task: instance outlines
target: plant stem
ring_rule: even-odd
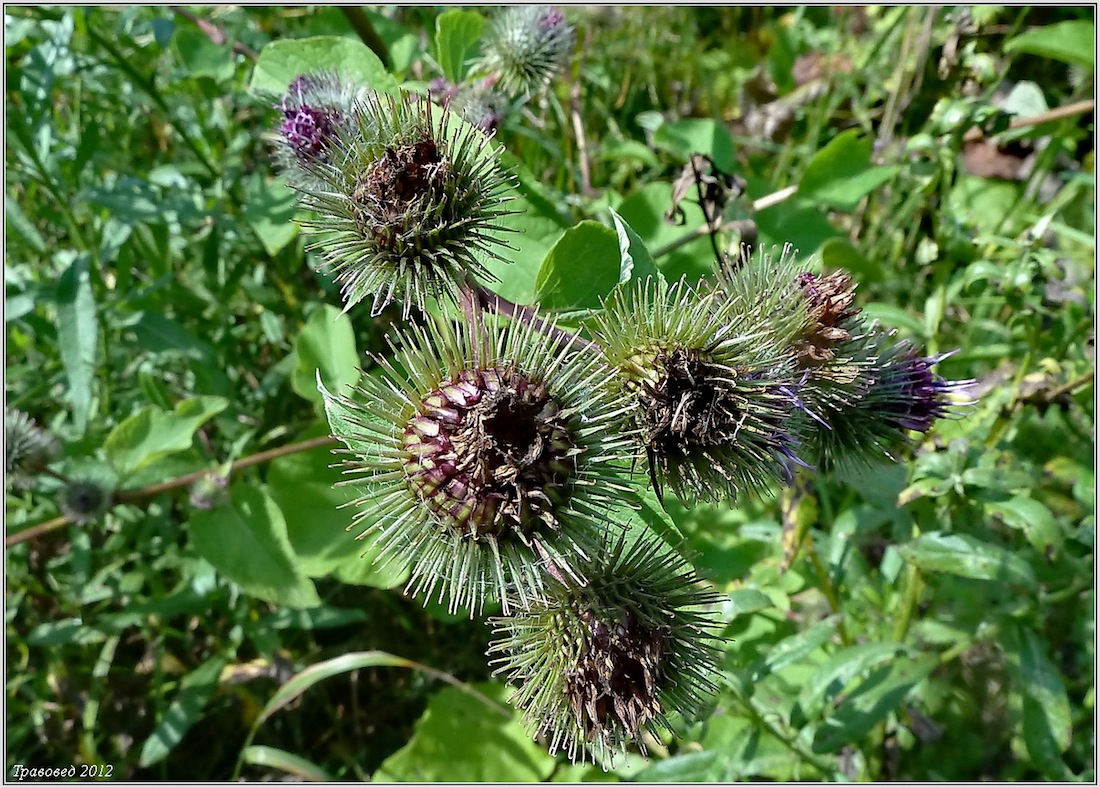
[[[842,642],[846,646],[852,645],[853,641],[846,627],[843,611],[836,591],[828,572],[821,561],[814,544],[812,536],[808,536],[805,550],[819,578],[820,588],[827,600],[833,613],[839,616],[837,630]]]
[[[208,475],[211,470],[202,470],[164,482],[151,485],[134,490],[121,491],[115,494],[112,506],[127,503],[135,504],[144,502],[158,494],[190,485]],[[257,453],[234,463],[229,474],[291,454],[316,448],[337,444],[336,439],[329,437],[319,437],[283,446]],[[13,546],[61,528],[72,523],[70,517],[62,515],[5,537],[5,549]]]
[[[755,724],[765,729],[795,755],[821,772],[822,776],[831,776],[835,770],[799,744],[796,737],[789,735],[768,720],[751,699],[744,696],[739,689],[734,688],[734,695]]]
[[[537,308],[532,306],[515,304],[482,286],[475,284],[473,294],[483,310],[496,312],[510,318],[526,324],[539,331],[548,334],[563,344],[598,351],[602,350],[598,344],[557,326],[541,317]]]
[[[341,11],[364,44],[373,51],[388,69],[392,66],[389,55],[388,48],[361,7],[355,6],[340,6]]]
[[[905,577],[905,588],[901,611],[896,619],[892,635],[895,642],[903,643],[908,633],[914,612],[918,602],[921,583],[919,570],[911,564],[907,569]]]
[[[208,20],[200,18],[179,6],[169,5],[168,8],[178,15],[192,22],[215,44],[220,45],[228,44],[228,37],[225,32]],[[246,45],[235,40],[231,45],[233,51],[244,56],[253,61],[258,59],[257,53]]]

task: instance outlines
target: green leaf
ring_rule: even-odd
[[[187,450],[191,447],[194,435],[202,424],[226,408],[229,402],[221,397],[196,397],[179,402],[171,413],[154,406],[144,408],[117,425],[104,441],[104,450],[108,460],[122,479],[169,455]]]
[[[880,321],[889,327],[903,329],[915,338],[924,338],[924,324],[922,320],[902,308],[895,305],[879,302],[873,302],[864,306],[863,313],[867,319]]]
[[[881,263],[869,261],[858,248],[845,238],[837,237],[828,239],[821,245],[819,253],[821,257],[823,269],[841,269],[850,272],[859,283],[869,283],[881,280],[883,275]]]
[[[445,688],[431,699],[425,712],[417,722],[412,738],[405,746],[385,760],[373,777],[373,781],[402,782],[521,782],[542,781],[549,777],[555,766],[555,760],[540,744],[534,743],[513,717],[503,715],[454,688]],[[503,701],[507,691],[499,682],[475,685],[493,700]]]
[[[687,119],[669,123],[664,123],[654,132],[653,139],[655,147],[674,153],[686,162],[694,152],[709,156],[719,170],[730,173],[736,163],[732,138],[725,124],[713,119]]]
[[[258,745],[251,745],[242,752],[241,759],[245,763],[257,766],[274,768],[308,781],[319,782],[333,782],[333,777],[311,761],[278,748]]]
[[[4,204],[6,227],[10,232],[22,238],[35,252],[45,253],[47,249],[46,243],[34,225],[26,216],[18,204],[14,199],[7,199]]]
[[[279,94],[285,93],[290,83],[300,75],[323,70],[334,70],[344,78],[364,85],[378,92],[392,93],[397,90],[396,80],[387,72],[383,63],[368,47],[359,40],[337,36],[317,36],[308,38],[273,41],[264,47],[258,58],[249,88],[252,92]]]
[[[324,399],[317,386],[318,376],[329,388],[338,393],[345,393],[345,389],[358,381],[360,374],[360,362],[350,317],[333,306],[326,304],[312,314],[294,341],[295,369],[291,380],[292,388],[297,394],[319,406],[323,405]]]
[[[734,618],[774,607],[772,600],[760,590],[751,588],[744,588],[730,592],[728,601],[723,605],[723,620],[730,620]]]
[[[778,672],[787,666],[801,660],[827,643],[837,631],[839,616],[831,616],[785,639],[771,648],[767,655],[752,666],[753,681],[760,681],[768,675]]]
[[[192,26],[185,26],[176,30],[173,41],[186,70],[194,77],[208,77],[218,82],[232,78],[235,68],[229,44],[216,44],[203,32]]]
[[[295,555],[298,568],[310,577],[333,575],[343,583],[393,589],[407,580],[407,570],[390,566],[383,567],[373,563],[378,551],[374,538],[356,539],[362,528],[348,532],[354,510],[343,506],[359,497],[360,491],[350,486],[334,487],[343,477],[339,469],[331,467],[337,460],[332,448],[323,447],[279,457],[269,465],[266,489],[283,513],[287,528],[287,535]]]
[[[897,175],[901,171],[899,166],[881,167],[871,167],[870,160],[872,141],[867,137],[860,138],[858,130],[853,129],[842,133],[815,154],[799,182],[798,195],[800,199],[821,203],[843,211],[852,210],[861,198]]]
[[[619,204],[617,211],[621,217],[639,236],[654,256],[661,248],[680,239],[704,223],[703,211],[694,202],[685,200],[681,205],[685,213],[684,225],[677,225],[666,220],[665,215],[672,208],[671,185],[666,182],[653,182],[645,185]],[[714,271],[714,258],[709,239],[704,235],[661,257],[654,257],[664,276],[671,282],[686,274],[691,282]]]
[[[306,668],[282,685],[257,716],[254,727],[258,727],[271,716],[318,683],[338,675],[372,667],[401,667],[417,670],[452,684],[459,690],[485,704],[497,708],[497,703],[473,687],[455,679],[450,675],[398,656],[382,651],[369,651],[348,653]]]
[[[1037,582],[1034,572],[1025,560],[1003,548],[979,540],[967,535],[932,532],[924,534],[909,543],[899,546],[899,552],[903,559],[923,571],[944,573],[974,579],[1007,581],[1033,587]]]
[[[907,650],[900,644],[885,642],[877,642],[846,647],[835,653],[819,666],[803,689],[798,702],[806,719],[815,719],[825,710],[829,702],[843,692],[860,675],[870,671],[887,661],[895,659]]]
[[[1026,701],[1030,701],[1034,707],[1029,714],[1025,707],[1024,733],[1029,752],[1043,768],[1050,759],[1046,750],[1053,748],[1056,753],[1065,752],[1071,744],[1072,734],[1072,715],[1069,701],[1059,668],[1050,660],[1046,643],[1031,629],[1018,625],[1014,629],[1014,638],[1019,664],[1020,689]]]
[[[598,308],[602,297],[606,297],[619,281],[620,267],[619,241],[616,232],[595,221],[585,220],[566,231],[551,249],[539,270],[536,282],[536,295],[543,309],[575,309]]]
[[[614,210],[609,209],[618,238],[620,255],[619,285],[631,282],[642,282],[651,277],[660,277],[660,273],[648,249],[638,234]]]
[[[985,507],[990,514],[1000,517],[1007,526],[1023,531],[1030,543],[1043,554],[1051,548],[1060,548],[1064,541],[1064,535],[1058,526],[1051,511],[1044,504],[1025,495],[1019,495],[1007,501],[988,503]]]
[[[843,745],[858,742],[877,724],[883,721],[892,712],[896,711],[917,685],[939,666],[938,655],[927,654],[914,658],[903,658],[875,670],[849,692],[845,693],[843,700],[816,731],[812,746],[813,751],[819,753],[837,752]]]
[[[231,489],[231,504],[208,510],[192,510],[188,526],[191,541],[196,550],[222,573],[252,595],[265,600],[290,607],[311,607],[321,603],[313,584],[296,565],[283,516],[277,505],[260,489],[245,485],[233,485]]]
[[[57,289],[57,326],[60,355],[68,381],[68,397],[77,431],[82,434],[86,429],[92,405],[92,383],[97,353],[98,333],[97,311],[90,280],[88,255],[79,255],[59,278]]]
[[[268,179],[257,173],[246,182],[243,215],[246,221],[260,240],[268,254],[274,256],[298,235],[298,225],[292,221],[297,200],[296,195],[283,181],[276,179]]]
[[[138,764],[144,768],[161,761],[182,739],[185,734],[198,719],[217,686],[219,677],[227,661],[226,657],[219,655],[208,660],[181,680],[178,692],[163,717],[150,736],[143,744]]]
[[[632,782],[652,783],[671,782],[724,782],[728,753],[705,751],[679,754],[654,763],[633,777]]]
[[[1004,51],[1008,53],[1017,52],[1036,55],[1071,64],[1094,67],[1096,38],[1094,21],[1072,20],[1032,29],[1025,31],[1004,43]]]
[[[456,85],[464,80],[467,72],[467,65],[477,54],[477,45],[486,21],[478,12],[454,9],[441,14],[436,21],[435,46],[436,57],[445,77]]]

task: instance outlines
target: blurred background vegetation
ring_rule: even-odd
[[[618,213],[645,242],[665,276],[697,278],[714,269],[713,249],[689,196],[682,227],[666,221],[673,182],[694,150],[746,184],[724,215],[732,228],[754,227],[761,246],[791,244],[854,276],[862,309],[932,353],[959,351],[939,365],[946,378],[975,378],[980,405],[937,427],[907,462],[858,475],[818,477],[808,488],[730,507],[669,507],[667,518],[686,535],[700,572],[726,595],[727,649],[712,714],[610,770],[568,766],[522,734],[483,658],[490,629],[403,597],[400,578],[372,568],[350,536],[315,391],[314,369],[342,377],[380,351],[397,312],[372,320],[362,308],[334,325],[340,295],[296,230],[292,197],[272,176],[264,133],[277,121],[273,98],[248,89],[257,56],[270,41],[325,35],[370,42],[399,83],[421,89],[439,74],[438,20],[447,8],[65,7],[6,6],[6,401],[58,437],[62,454],[31,485],[6,492],[7,767],[89,764],[115,779],[246,779],[723,780],[747,779],[1094,780],[1094,25],[1091,8],[955,7],[673,8],[567,7],[579,41],[571,65],[549,94],[509,115],[496,137],[522,166],[518,252],[500,287],[514,301],[531,301],[538,267],[574,223]],[[268,507],[263,520],[218,520],[186,476],[232,462],[232,512]],[[119,491],[109,511],[82,525],[64,491],[74,478]],[[280,546],[257,577],[237,575],[255,549],[247,529],[260,527]]]

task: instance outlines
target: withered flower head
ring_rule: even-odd
[[[374,295],[373,315],[397,298],[401,300],[404,315],[415,305],[422,308],[427,297],[455,298],[460,287],[471,278],[493,279],[481,261],[486,257],[500,257],[498,249],[505,248],[499,221],[507,212],[509,178],[496,163],[495,152],[485,135],[446,110],[433,106],[428,98],[404,94],[400,97],[372,94],[357,104],[345,133],[340,134],[325,161],[311,162],[306,168],[321,186],[303,193],[303,204],[318,215],[302,226],[318,236],[315,244],[340,284],[347,309],[369,295]]]
[[[485,40],[484,69],[497,75],[499,88],[512,95],[535,94],[542,90],[566,63],[574,44],[574,32],[559,9],[545,6],[514,6],[505,9],[496,17]]]
[[[541,589],[544,569],[581,579],[576,567],[590,558],[602,539],[602,519],[631,457],[631,436],[612,429],[625,404],[600,390],[597,382],[608,375],[597,354],[574,346],[560,347],[553,338],[492,315],[476,327],[439,320],[401,336],[394,362],[379,359],[383,376],[365,378],[356,401],[324,392],[331,429],[357,457],[348,463],[349,473],[362,474],[366,489],[354,524],[381,535],[380,561],[406,563],[411,569],[410,592],[449,598],[451,608],[479,609],[486,598],[501,597],[504,586],[515,585],[521,604]]]
[[[800,441],[804,411],[798,392],[802,377],[783,348],[780,335],[766,326],[746,323],[737,312],[738,304],[717,290],[700,296],[681,282],[671,287],[653,279],[636,291],[619,291],[609,300],[602,315],[593,319],[592,329],[616,375],[608,384],[630,396],[648,460],[651,479],[659,495],[666,483],[682,501],[730,499],[745,490],[762,488],[772,480],[790,478],[792,466],[802,464],[794,452]]]
[[[571,760],[608,761],[632,742],[645,752],[644,733],[668,727],[667,715],[676,711],[689,718],[698,713],[713,687],[709,677],[717,665],[716,595],[701,589],[689,566],[662,543],[652,537],[629,543],[619,536],[586,572],[588,584],[553,583],[548,596],[510,617],[492,619],[497,636],[490,648],[497,674],[504,674],[516,690],[510,701],[521,710],[530,735],[549,737],[551,752],[564,748]]]
[[[105,513],[110,506],[114,495],[114,486],[109,482],[105,473],[99,474],[89,473],[70,481],[65,485],[60,494],[59,507],[62,513],[75,523],[86,524],[93,522]]]
[[[809,324],[805,332],[794,341],[793,350],[800,366],[804,368],[818,366],[835,358],[834,347],[852,338],[851,321],[859,312],[859,308],[854,306],[854,289],[850,275],[840,270],[825,276],[819,276],[809,272],[801,272],[794,280],[805,296],[809,318]]]

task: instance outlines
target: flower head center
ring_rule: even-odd
[[[515,369],[468,370],[424,397],[420,412],[414,415],[404,433],[405,471],[417,496],[453,530],[470,538],[499,537],[511,531],[523,536],[540,526],[557,529],[556,507],[564,501],[574,469],[575,446],[567,419],[544,385],[530,380]]]

